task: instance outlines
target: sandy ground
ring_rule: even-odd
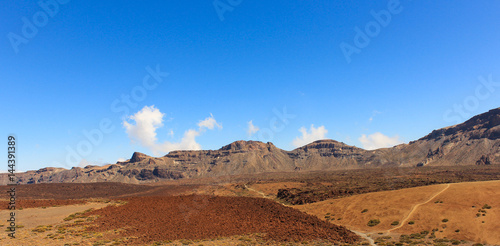
[[[426,230],[438,229],[436,235],[439,239],[444,237],[494,245],[500,245],[500,181],[487,181],[483,182],[458,183],[449,185],[445,184],[365,194],[339,199],[333,199],[311,204],[294,206],[300,210],[323,219],[328,215],[332,223],[338,224],[357,231],[374,234],[382,233],[386,236],[392,228],[396,230],[391,231],[396,234],[405,234],[416,233]],[[372,227],[368,226],[368,220],[379,219],[381,223]],[[483,209],[484,213],[477,212],[486,204],[490,205],[491,209]],[[399,221],[400,225],[390,225],[395,221]],[[407,222],[413,222],[412,226]]]
[[[63,244],[69,240],[62,240],[55,242],[51,239],[44,239],[45,235],[33,233],[32,230],[38,226],[55,225],[59,225],[64,223],[64,218],[68,217],[71,214],[84,211],[91,208],[98,209],[110,205],[106,203],[89,203],[81,205],[73,205],[56,207],[38,208],[32,208],[20,210],[16,210],[16,216],[17,226],[22,226],[22,228],[16,228],[16,239],[11,239],[7,234],[9,233],[4,230],[0,237],[0,245],[65,245]],[[0,210],[0,218],[9,218],[9,213],[12,211],[4,210]],[[7,223],[2,220],[3,225],[2,228],[7,228]]]

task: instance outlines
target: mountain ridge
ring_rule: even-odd
[[[249,141],[239,140],[223,146],[217,150],[178,150],[172,151],[161,157],[154,157],[135,151],[129,160],[101,166],[74,167],[70,169],[47,167],[38,170],[15,174],[19,179],[18,183],[83,182],[102,182],[107,181],[131,183],[153,182],[163,180],[189,178],[227,176],[269,172],[308,171],[387,167],[392,167],[468,165],[488,165],[500,163],[500,108],[496,108],[482,114],[476,115],[463,123],[435,130],[418,140],[388,148],[383,148],[372,150],[367,150],[330,139],[318,140],[298,148],[288,151],[278,148],[272,142]],[[0,174],[0,184],[7,184],[7,174]]]

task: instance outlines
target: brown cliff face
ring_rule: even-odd
[[[135,151],[130,160],[104,166],[88,166],[84,168],[76,167],[69,170],[61,168],[44,168],[37,171],[31,171],[16,174],[20,183],[92,182],[99,182],[108,181],[132,183],[151,182],[162,180],[203,177],[211,177],[269,172],[283,172],[344,169],[375,167],[466,165],[489,165],[500,164],[500,108],[475,116],[464,123],[433,131],[419,140],[389,148],[368,151],[333,140],[319,140],[291,151],[286,151],[278,148],[269,142],[265,143],[257,141],[237,141],[215,150],[185,151],[173,151],[162,157],[153,157]],[[0,184],[7,184],[7,174],[0,174]]]

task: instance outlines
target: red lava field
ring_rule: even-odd
[[[264,233],[267,240],[278,241],[323,240],[334,242],[352,243],[358,241],[358,236],[344,227],[331,224],[315,217],[263,198],[235,197],[225,197],[198,195],[190,195],[186,196],[156,196],[125,198],[120,200],[128,201],[125,205],[117,206],[110,206],[102,209],[89,212],[90,215],[100,215],[87,230],[94,231],[108,231],[122,228],[126,229],[119,235],[134,238],[130,243],[139,244],[165,240],[188,239],[202,239],[259,233]]]

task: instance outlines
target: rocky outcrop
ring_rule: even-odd
[[[134,152],[130,160],[130,162],[139,162],[141,161],[149,158],[150,157],[142,153],[138,152]]]
[[[490,158],[488,156],[482,155],[480,159],[476,161],[476,165],[490,165],[491,163]]]

